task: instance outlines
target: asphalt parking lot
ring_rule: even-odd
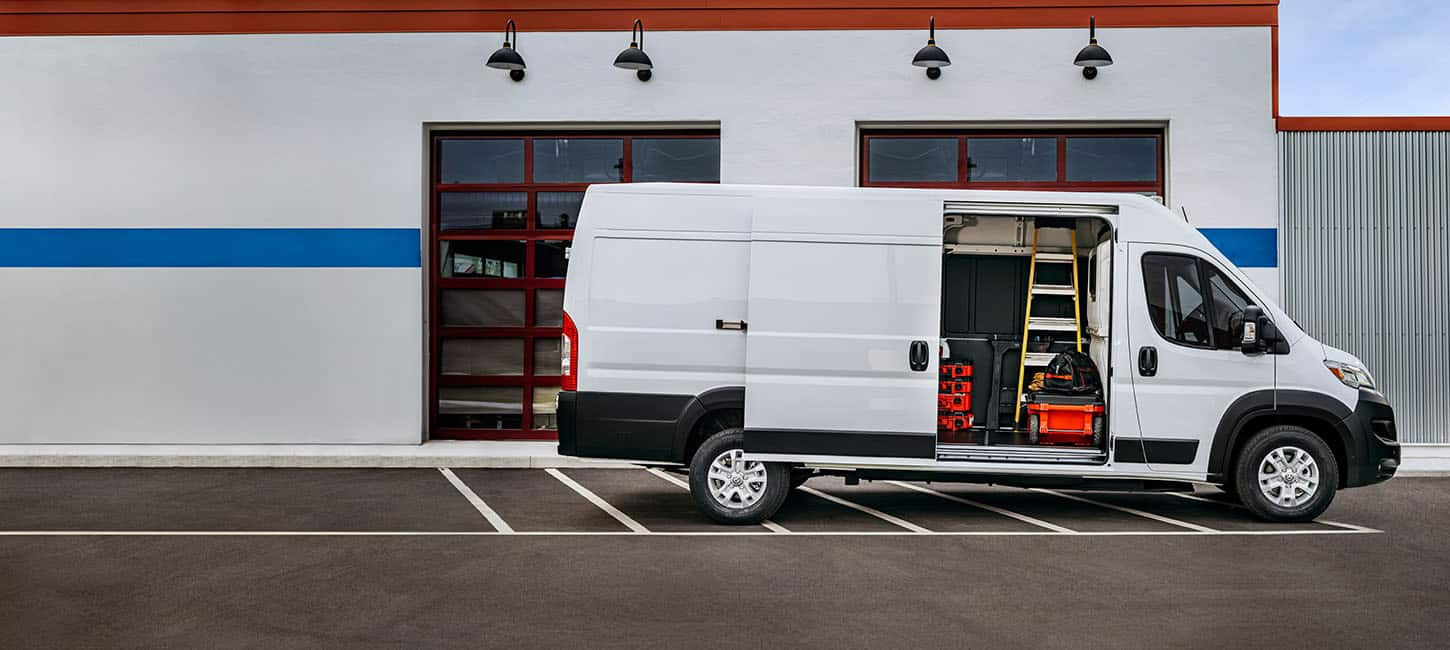
[[[1264,524],[1210,489],[1193,494],[1072,492],[982,486],[813,479],[765,526],[721,527],[696,514],[681,476],[654,469],[14,469],[0,469],[0,647],[264,645],[338,647],[416,645],[745,645],[1098,646],[1205,646],[1228,642],[1342,645],[1443,642],[1450,599],[1442,590],[1450,576],[1450,481],[1446,479],[1405,479],[1341,493],[1326,516],[1309,524]]]

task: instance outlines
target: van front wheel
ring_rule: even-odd
[[[716,433],[699,446],[690,462],[689,482],[691,494],[698,509],[714,521],[727,524],[757,524],[769,518],[781,507],[790,491],[791,475],[786,464],[743,460],[743,432],[742,428],[729,428]]]
[[[1281,522],[1304,522],[1313,520],[1325,511],[1333,500],[1338,484],[1338,465],[1333,452],[1323,440],[1305,428],[1289,425],[1272,426],[1256,434],[1241,450],[1235,464],[1233,491],[1245,506],[1263,520]]]

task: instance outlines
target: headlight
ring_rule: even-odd
[[[1341,382],[1352,388],[1363,388],[1376,391],[1376,385],[1374,379],[1366,369],[1336,361],[1325,360],[1324,363],[1330,372],[1336,376]]]

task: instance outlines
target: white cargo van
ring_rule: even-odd
[[[1359,360],[1308,336],[1183,218],[1147,197],[1119,194],[661,184],[591,186],[575,234],[564,302],[563,384],[558,411],[560,454],[686,464],[695,501],[705,514],[724,523],[762,522],[780,508],[791,488],[813,475],[1112,489],[1182,489],[1193,483],[1218,484],[1265,520],[1312,520],[1329,505],[1337,489],[1384,481],[1397,471],[1399,453],[1392,410]]]

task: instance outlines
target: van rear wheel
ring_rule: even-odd
[[[791,472],[786,464],[743,460],[743,428],[729,428],[716,433],[701,444],[690,461],[689,481],[691,494],[698,509],[714,521],[727,524],[759,524],[775,514],[784,503],[791,489]]]
[[[1239,452],[1233,472],[1233,491],[1243,504],[1261,519],[1278,522],[1303,522],[1313,520],[1325,511],[1332,502],[1339,482],[1337,462],[1332,450],[1322,439],[1306,429],[1290,425],[1269,427],[1255,435]]]

